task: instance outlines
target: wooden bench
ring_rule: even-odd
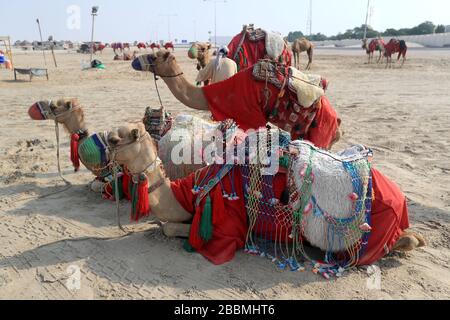
[[[44,77],[44,75],[47,79],[47,81],[49,80],[48,71],[48,69],[36,68],[24,69],[18,68],[14,68],[14,77],[16,82],[17,80],[17,73],[21,74],[22,75],[29,75],[30,81],[31,82],[33,77]]]

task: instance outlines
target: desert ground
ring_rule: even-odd
[[[75,175],[69,161],[69,140],[67,134],[62,132],[62,164],[64,175],[74,185],[67,190],[57,174],[54,126],[53,122],[34,122],[28,118],[27,110],[35,101],[76,96],[84,107],[89,128],[93,131],[106,130],[130,120],[141,119],[147,106],[158,107],[158,101],[151,75],[133,71],[129,62],[113,62],[113,52],[108,50],[96,57],[106,63],[106,70],[81,71],[81,62],[90,56],[73,53],[56,53],[58,68],[52,66],[51,56],[47,54],[50,81],[40,78],[15,82],[11,72],[0,68],[0,299],[328,299],[450,299],[450,121],[450,50],[410,50],[408,61],[402,69],[385,70],[383,65],[367,65],[363,50],[317,49],[311,72],[321,74],[331,81],[327,94],[343,119],[344,138],[333,150],[337,151],[357,143],[368,145],[375,151],[375,166],[399,184],[408,197],[412,228],[426,236],[429,246],[411,253],[389,255],[377,264],[381,270],[381,289],[366,285],[372,280],[365,267],[347,273],[341,278],[327,281],[308,270],[302,273],[280,272],[270,261],[238,252],[234,261],[222,266],[213,266],[200,255],[184,252],[181,239],[165,239],[159,227],[149,221],[133,227],[139,232],[128,237],[122,237],[116,226],[114,204],[89,191],[88,184],[93,178],[85,169]],[[16,52],[15,67],[39,67],[43,65],[42,52]],[[173,113],[195,113],[177,102],[161,80],[159,84],[165,107]],[[195,63],[187,59],[186,50],[178,49],[176,55],[188,78],[194,81],[196,73]],[[121,203],[122,221],[129,221],[129,203]],[[78,274],[82,284],[73,290],[71,282]]]

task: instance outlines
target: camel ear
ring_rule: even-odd
[[[210,43],[209,42],[207,48],[208,50],[212,48],[212,44]]]
[[[136,141],[138,140],[140,136],[139,133],[139,129],[133,129],[131,132],[131,136],[132,140]]]

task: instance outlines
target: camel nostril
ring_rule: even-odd
[[[115,137],[112,137],[108,139],[108,143],[113,146],[117,146],[117,145],[120,141],[121,140]]]

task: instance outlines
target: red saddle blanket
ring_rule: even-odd
[[[268,99],[266,99],[265,89],[266,83],[255,79],[253,75],[253,66],[237,74],[233,77],[225,81],[203,87],[203,91],[209,105],[214,120],[221,121],[233,119],[242,130],[263,128],[269,122],[290,133],[293,140],[302,139],[307,140],[321,148],[328,149],[335,138],[339,125],[338,114],[324,95],[313,107],[305,108],[297,104],[297,95],[290,90],[286,88],[282,97],[277,101],[281,90],[271,83],[267,84]]]
[[[193,220],[189,242],[194,249],[214,264],[220,265],[230,261],[234,258],[236,251],[243,249],[247,238],[248,225],[243,186],[240,170],[236,170],[236,174],[226,176],[222,182],[224,190],[231,190],[232,180],[239,200],[231,201],[223,197],[221,184],[213,188],[210,194],[213,211],[213,237],[209,242],[205,242],[199,237],[200,223],[205,203],[205,198],[201,203],[199,207],[195,207],[197,195],[192,192],[195,182],[195,173],[184,179],[172,183],[172,190],[176,198],[185,210],[193,214]],[[409,229],[409,222],[407,205],[405,197],[399,187],[378,171],[373,168],[373,186],[375,197],[372,204],[371,223],[372,231],[369,238],[368,245],[360,260],[358,265],[368,265],[374,263],[390,252],[404,230]],[[280,174],[274,178],[274,195],[279,198],[286,184],[286,175]],[[275,233],[275,227],[268,232]],[[281,235],[280,240],[288,237]]]

